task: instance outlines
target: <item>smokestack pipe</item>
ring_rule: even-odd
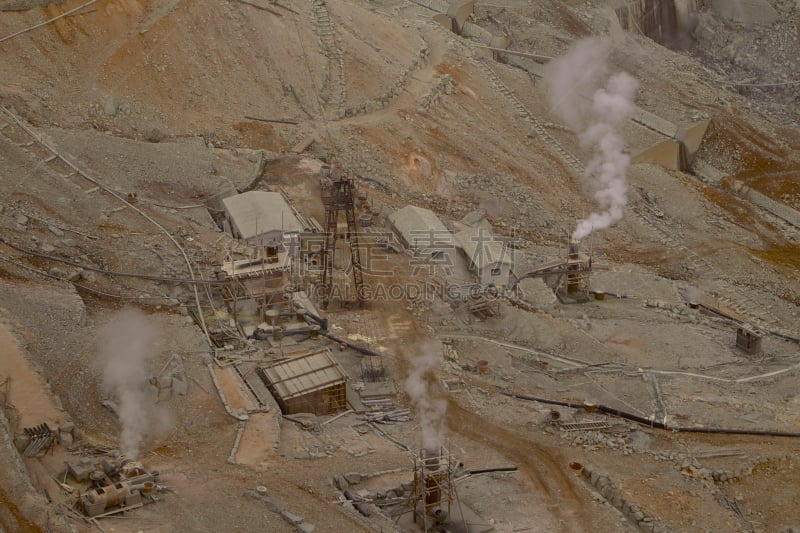
[[[577,259],[580,250],[580,246],[581,240],[572,238],[569,242],[568,249],[569,259]]]

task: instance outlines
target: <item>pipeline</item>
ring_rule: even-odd
[[[703,304],[697,304],[702,308],[713,314],[724,318],[740,325],[746,324],[746,321],[743,320],[730,315],[716,308]],[[761,327],[758,329],[761,329],[765,332],[783,339],[784,340],[794,342],[800,344],[800,338],[766,327]]]
[[[319,325],[323,333],[328,331],[328,319],[322,318],[311,312],[305,309],[305,316],[315,322]]]
[[[112,276],[133,278],[176,283],[177,284],[204,285],[222,285],[229,282],[225,280],[214,280],[178,278],[150,275],[141,273],[119,272],[90,266],[66,259],[21,247],[11,242],[4,238],[0,237],[0,243],[1,243],[19,252],[30,256],[43,258],[51,261],[72,266],[84,270]]]
[[[310,337],[311,326],[305,326],[307,327],[280,329],[283,336],[288,336],[292,335],[305,334]],[[253,334],[252,337],[258,340],[266,340],[274,335],[274,329],[273,332],[259,329],[256,329]]]
[[[468,470],[466,473],[470,475],[474,475],[486,473],[499,472],[513,472],[518,470],[518,466],[503,466],[505,467],[486,468],[482,469]]]
[[[355,350],[365,355],[381,356],[382,354],[368,348],[362,347],[343,339],[337,337],[324,331],[321,331],[320,334],[340,344],[343,344],[354,350]]]
[[[351,501],[354,508],[361,514],[366,517],[371,516],[371,512],[367,506],[361,499],[361,498],[352,494],[349,489],[344,489],[343,493],[346,498]]]
[[[44,141],[16,115],[1,105],[0,110],[7,115],[37,143],[52,153],[54,157],[69,167],[76,173],[118,200],[150,222],[166,235],[179,251],[185,261],[190,278],[196,280],[192,264],[185,250],[168,230],[162,225],[149,215],[134,205],[109,187],[92,177],[69,160]],[[198,316],[198,321],[203,331],[207,344],[213,348],[214,345],[205,322],[196,285],[192,285]]]
[[[680,433],[693,433],[739,435],[766,436],[800,438],[800,432],[784,432],[765,430],[732,429],[700,427],[687,427],[673,426],[603,405],[595,405],[594,409],[605,414],[632,421],[647,427]],[[522,400],[531,401],[551,405],[555,405],[577,409],[586,409],[585,405],[581,403],[568,402],[548,399],[514,393],[503,391],[499,391],[502,395]]]

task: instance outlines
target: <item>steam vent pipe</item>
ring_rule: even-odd
[[[425,484],[425,513],[433,515],[439,507],[441,499],[441,495],[440,478],[441,474],[440,469],[440,456],[441,454],[439,450],[430,450],[426,449],[424,452],[425,474],[424,482]]]
[[[580,240],[576,239],[570,239],[568,249],[569,259],[575,259],[575,260],[579,259]]]
[[[583,266],[577,261],[580,261],[580,241],[576,239],[570,239],[568,247],[568,270],[580,270]],[[572,294],[578,293],[580,289],[580,279],[578,275],[567,275],[567,293]]]

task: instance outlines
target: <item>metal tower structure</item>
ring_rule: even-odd
[[[322,251],[322,262],[321,305],[323,309],[327,308],[330,299],[337,234],[339,213],[343,211],[347,222],[348,234],[345,241],[349,243],[351,254],[351,264],[355,289],[359,303],[363,303],[363,275],[358,244],[358,232],[355,219],[354,184],[352,178],[342,175],[322,181],[322,200],[325,211],[326,220],[324,245]]]
[[[418,454],[414,454],[414,481],[410,501],[414,524],[418,524],[424,532],[440,530],[440,526],[450,518],[452,504],[457,500],[453,476],[459,464],[446,448],[442,447],[435,450],[427,450],[423,448]]]
[[[557,296],[562,303],[582,303],[589,300],[589,285],[592,266],[591,255],[580,250],[580,241],[571,238],[568,244],[566,259],[563,264],[564,276],[559,283],[560,286],[557,291]]]

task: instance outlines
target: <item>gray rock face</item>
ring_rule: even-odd
[[[113,96],[108,96],[104,97],[102,103],[104,112],[107,116],[112,117],[117,114],[118,106],[116,101]]]
[[[635,451],[639,453],[644,453],[649,450],[650,444],[652,439],[649,435],[644,432],[640,431],[633,431],[629,437],[629,443],[631,448]]]
[[[765,0],[750,0],[746,3],[739,0],[715,0],[712,4],[713,11],[723,18],[748,25],[753,24],[773,24],[778,18],[778,12]]]

